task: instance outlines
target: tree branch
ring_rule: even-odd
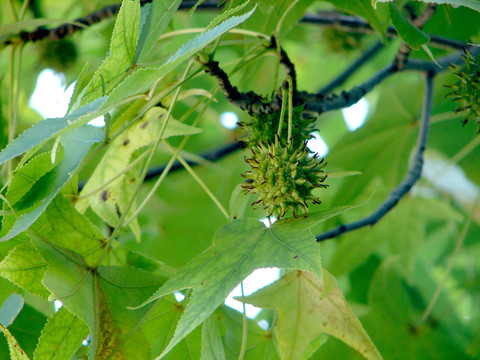
[[[366,81],[347,92],[343,90],[339,95],[333,94],[324,95],[321,93],[317,94],[313,94],[305,92],[300,92],[299,97],[305,101],[307,105],[307,109],[321,113],[333,110],[335,110],[350,106],[356,103],[376,86],[391,75],[396,73],[395,67],[391,64],[379,71]]]
[[[211,56],[200,54],[197,57],[197,61],[205,67],[205,71],[216,79],[224,95],[229,102],[243,110],[247,111],[250,115],[255,114],[270,114],[281,110],[283,94],[282,88],[288,88],[288,78],[292,78],[293,92],[293,101],[294,105],[299,105],[299,94],[297,89],[296,74],[295,68],[284,49],[280,46],[280,63],[285,67],[287,74],[287,78],[282,84],[270,103],[263,96],[259,95],[252,91],[245,93],[239,91],[237,87],[232,85],[227,74],[221,69],[218,62],[213,60]],[[274,36],[272,36],[270,45],[267,48],[277,49],[278,45]]]
[[[107,19],[111,18],[117,15],[121,7],[121,3],[106,6],[106,7],[80,18],[74,20],[73,22],[79,23],[83,25],[83,26],[67,23],[51,29],[47,29],[44,27],[40,27],[30,32],[22,32],[18,35],[23,42],[34,42],[48,38],[56,40],[60,40],[88,27]],[[211,10],[218,10],[219,1],[207,1],[198,5],[196,9]],[[192,0],[183,0],[179,7],[179,10],[185,10],[190,9],[197,4],[198,1]],[[153,1],[151,0],[143,0],[139,3],[143,6]],[[13,41],[9,39],[4,42],[5,46],[11,44]]]
[[[379,41],[373,45],[373,46],[363,53],[361,57],[360,57],[355,61],[337,77],[334,79],[327,85],[319,91],[319,94],[327,94],[337,87],[341,85],[355,72],[364,64],[377,54],[378,52],[383,46],[381,41]]]
[[[343,15],[335,11],[322,11],[315,14],[306,14],[301,20],[300,22],[321,25],[327,25],[344,31],[351,32],[374,33],[375,31],[366,20],[355,16]],[[432,34],[428,34],[430,37],[430,44],[442,48],[449,50],[460,50],[468,46],[466,43]],[[392,37],[399,36],[393,26],[389,26],[386,30],[387,36]]]
[[[348,224],[344,224],[316,236],[318,242],[339,236],[344,233],[358,229],[367,226],[373,226],[399,202],[411,189],[420,177],[423,165],[423,156],[428,137],[429,123],[432,108],[433,98],[433,80],[435,73],[431,72],[426,74],[425,90],[424,95],[424,103],[423,107],[419,134],[414,157],[413,162],[405,178],[390,194],[383,204],[368,216],[360,220]]]
[[[435,13],[437,8],[436,4],[429,4],[424,12],[419,16],[417,18],[413,12],[410,16],[410,19],[413,25],[419,29],[423,28],[425,24]],[[401,70],[405,64],[411,52],[410,48],[403,40],[396,55],[394,61],[394,65],[396,69]]]
[[[329,111],[336,110],[353,105],[380,83],[391,75],[404,71],[416,71],[435,74],[448,70],[448,65],[453,64],[458,65],[463,63],[462,57],[464,50],[441,58],[437,62],[414,59],[408,59],[402,69],[397,69],[393,63],[380,70],[370,78],[363,83],[353,88],[349,91],[344,91],[338,95],[334,94],[325,95],[321,92],[317,94],[313,94],[305,92],[299,92],[299,98],[307,103],[307,109],[321,113]],[[480,55],[480,47],[473,46],[465,48],[474,56]]]

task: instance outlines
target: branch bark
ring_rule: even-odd
[[[426,74],[424,98],[424,103],[423,107],[419,134],[414,157],[413,162],[405,178],[390,194],[383,204],[368,216],[360,220],[348,224],[344,224],[316,236],[318,242],[333,238],[345,233],[367,226],[373,226],[393,208],[397,205],[400,200],[408,193],[420,177],[423,166],[423,156],[428,137],[429,123],[432,108],[433,98],[433,81],[435,74],[431,72]]]

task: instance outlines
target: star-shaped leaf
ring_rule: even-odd
[[[150,302],[172,292],[188,288],[193,288],[193,294],[184,314],[178,324],[174,337],[162,354],[165,354],[209,316],[224,300],[231,291],[247,276],[255,269],[265,267],[274,267],[307,270],[321,277],[322,273],[319,247],[310,231],[310,227],[344,211],[349,208],[342,208],[293,219],[280,221],[268,228],[256,219],[243,219],[235,220],[221,227],[216,233],[211,247],[190,262],[152,296],[146,303]]]
[[[348,305],[334,278],[324,270],[324,275],[321,280],[314,274],[303,271],[295,271],[288,274],[269,286],[263,288],[251,295],[243,298],[243,301],[258,307],[278,308],[277,336],[281,358],[285,360],[291,360],[302,359],[306,349],[319,335],[325,333],[335,336],[354,348],[368,359],[373,360],[383,359],[380,354],[357,318]]]

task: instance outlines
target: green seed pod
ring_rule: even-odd
[[[242,185],[248,193],[258,194],[260,198],[251,205],[256,208],[262,205],[265,209],[269,217],[274,215],[278,218],[283,217],[289,209],[295,217],[300,213],[308,212],[307,202],[320,203],[319,199],[311,193],[314,188],[324,188],[328,186],[321,183],[328,177],[322,169],[326,164],[316,155],[312,156],[311,152],[306,148],[306,142],[295,148],[291,142],[282,147],[280,139],[277,135],[274,142],[258,143],[252,151],[254,158],[245,158],[246,162],[251,165],[255,162],[256,166],[242,175],[246,179]]]
[[[248,147],[255,146],[259,143],[265,144],[269,142],[273,143],[277,134],[280,120],[280,112],[269,114],[263,114],[255,115],[247,121],[239,123],[240,127],[244,128],[247,132],[247,136],[239,140],[246,142]],[[293,108],[292,115],[292,137],[294,140],[293,147],[299,147],[307,140],[311,139],[312,137],[311,133],[316,130],[314,126],[316,118],[307,113],[304,112],[304,105]],[[282,134],[286,134],[288,130],[288,116],[286,113],[282,125]],[[287,140],[283,138],[279,140],[282,146],[286,146]]]
[[[456,83],[452,85],[444,85],[452,90],[446,97],[453,97],[453,102],[459,102],[459,104],[455,110],[455,112],[465,112],[466,116],[463,122],[464,125],[471,120],[475,121],[478,126],[479,124],[479,133],[480,131],[480,57],[473,57],[467,50],[463,59],[465,63],[465,67],[461,68],[455,65],[450,66],[454,74],[458,79]]]

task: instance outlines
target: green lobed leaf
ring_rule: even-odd
[[[416,27],[411,23],[407,19],[392,2],[389,6],[389,10],[391,19],[394,26],[399,35],[405,42],[410,48],[417,50],[421,47],[429,42],[430,38],[426,33]]]
[[[43,285],[41,281],[42,281],[47,265],[45,261],[38,253],[37,249],[28,243],[23,243],[14,248],[0,264],[0,275],[5,278],[11,281],[29,293],[46,298],[51,294]]]
[[[424,279],[416,277],[414,282],[411,286],[405,280],[399,267],[399,257],[391,257],[384,260],[375,273],[369,288],[368,299],[371,309],[366,317],[362,319],[363,324],[368,331],[380,351],[385,354],[395,354],[396,359],[416,359],[420,353],[423,359],[436,359],[443,360],[456,359],[467,360],[472,358],[462,351],[460,344],[450,335],[442,331],[443,317],[455,316],[455,312],[447,307],[442,310],[440,317],[432,317],[426,322],[419,321],[433,291],[426,297],[422,297],[417,286],[437,286],[431,277],[429,284],[425,284]],[[456,333],[464,333],[466,328],[457,318],[456,326],[451,328]]]
[[[429,1],[420,0],[428,3],[447,4],[454,6],[465,6],[477,11],[480,11],[480,2],[477,0],[427,0]],[[387,2],[391,2],[395,0],[371,0],[372,4],[375,8],[377,3]]]
[[[159,107],[154,107],[146,113],[144,117],[134,126],[125,131],[111,143],[105,154],[86,184],[80,195],[89,194],[94,190],[104,187],[87,198],[79,200],[76,206],[80,212],[84,212],[88,206],[111,226],[117,226],[119,219],[119,212],[122,213],[126,210],[137,187],[141,170],[141,162],[109,184],[104,185],[116,176],[134,160],[133,155],[138,149],[151,145],[155,142],[166,119],[166,110]],[[198,134],[201,130],[181,123],[170,117],[163,133],[162,140],[173,136]],[[140,234],[138,228],[138,223],[135,221],[130,223],[135,234],[140,241]],[[127,216],[132,216],[136,210],[135,204],[129,208]]]
[[[414,101],[413,96],[419,96],[422,89],[418,84],[417,79],[412,77],[405,79],[401,87],[383,86],[375,113],[360,129],[346,134],[333,148],[328,157],[328,163],[330,171],[360,171],[361,175],[353,177],[346,177],[342,183],[336,190],[336,195],[332,203],[337,204],[344,204],[353,203],[363,194],[373,192],[369,188],[374,180],[380,178],[381,184],[389,191],[400,183],[407,171],[409,157],[414,146],[420,114],[420,103]],[[375,195],[382,195],[379,191]]]
[[[82,320],[71,313],[63,307],[48,319],[47,323],[39,339],[39,342],[34,354],[34,360],[59,360],[70,359],[86,338],[89,333],[88,327]]]
[[[99,115],[98,111],[104,102],[104,98],[95,101],[81,108],[62,118],[50,118],[39,122],[21,134],[0,153],[0,165],[18,156],[35,147],[43,144],[54,137],[64,134],[67,131],[81,126],[86,124],[91,120]],[[76,132],[72,135],[75,136]]]
[[[310,5],[311,5],[315,2],[311,0],[294,1],[290,0],[260,0],[252,2],[249,6],[250,7],[258,6],[258,10],[252,16],[245,24],[244,27],[250,30],[254,30],[267,35],[270,35],[278,30],[278,36],[283,37],[289,33],[292,29],[300,20]],[[247,5],[246,1],[236,0],[233,4],[238,7]],[[280,29],[277,29],[281,18],[283,18]]]
[[[78,213],[70,202],[60,196],[54,200],[40,220],[50,223],[50,229],[30,233],[32,240],[48,265],[42,283],[53,293],[51,297],[61,300],[66,308],[87,323],[92,337],[91,356],[109,356],[113,359],[148,359],[150,352],[149,344],[141,330],[130,334],[148,309],[133,311],[126,308],[130,303],[144,301],[164,280],[152,273],[133,267],[132,261],[139,261],[138,257],[132,256],[121,247],[116,246],[107,253],[101,262],[105,264],[131,261],[123,265],[132,265],[132,267],[117,266],[97,266],[105,247],[104,237],[86,216]],[[146,262],[147,267],[152,265]]]
[[[341,291],[335,283],[335,279],[324,270],[324,275],[322,279],[311,273],[302,271],[293,271],[275,282],[246,297],[236,299],[259,307],[278,308],[278,322],[276,328],[276,336],[278,340],[281,358],[286,360],[302,359],[306,349],[319,335],[325,333],[335,336],[357,350],[367,359],[382,359],[380,354],[357,318],[348,305]],[[308,350],[313,353],[313,348]]]
[[[150,89],[156,82],[188,58],[205,47],[211,42],[223,34],[244,21],[252,14],[254,9],[242,15],[232,17],[211,29],[207,28],[205,31],[189,41],[180,48],[160,66],[154,66],[139,68],[135,70],[121,83],[112,91],[109,97],[108,104],[112,104],[129,96],[144,93]]]
[[[376,4],[375,0],[358,0],[354,1],[346,0],[327,0],[338,9],[352,14],[357,15],[367,20],[371,25],[382,37],[385,42],[386,38],[386,25],[382,23],[381,18],[378,11],[375,11],[374,7]]]
[[[202,326],[202,351],[200,360],[225,360],[225,352],[222,341],[218,324],[213,317],[209,317],[204,322]]]
[[[0,324],[0,328],[4,334],[8,342],[8,344],[10,352],[11,360],[29,360],[28,356],[26,354],[22,349],[15,338],[12,335],[7,328]]]
[[[215,320],[219,326],[225,350],[226,358],[230,360],[238,359],[242,344],[244,327],[243,320],[243,314],[222,304],[210,317]],[[257,324],[258,316],[254,319],[247,319],[247,339],[246,348],[243,360],[254,360],[258,359],[269,360],[279,360],[278,350],[276,345],[276,341],[271,329],[264,330]],[[269,317],[270,324],[274,320]]]
[[[255,269],[263,267],[274,267],[300,269],[312,272],[321,277],[320,255],[318,245],[308,228],[349,209],[342,208],[329,211],[311,214],[297,219],[280,221],[267,229],[260,221],[253,219],[240,219],[229,223],[220,228],[216,233],[211,247],[191,261],[159,289],[155,293],[145,304],[169,293],[187,288],[193,288],[193,294],[184,314],[178,324],[175,335],[163,353],[165,354],[212,313],[225,299],[230,292],[247,276]]]
[[[153,310],[149,314],[142,327],[144,332],[150,343],[152,348],[152,356],[158,356],[168,344],[174,333],[175,326],[185,309],[184,304],[177,301],[173,295],[168,295],[157,301],[153,306]],[[165,359],[170,360],[182,359],[189,360],[198,360],[201,355],[201,348],[202,338],[200,328],[198,328],[181,341],[171,352],[165,356]]]
[[[74,252],[60,247],[44,239],[36,238],[35,242],[43,257],[47,260],[49,267],[45,274],[43,281],[57,299],[61,300],[66,308],[80,317],[88,324],[92,338],[90,356],[94,358],[110,356],[111,359],[150,359],[150,348],[147,340],[141,331],[132,332],[135,327],[148,309],[143,309],[134,311],[127,309],[129,303],[139,301],[148,297],[161,283],[156,275],[139,269],[113,266],[101,266],[92,271],[81,256]]]
[[[77,108],[87,104],[110,93],[113,88],[127,76],[127,72],[133,64],[138,40],[140,16],[140,0],[124,0],[119,11],[112,36],[109,55],[107,57],[97,70],[87,86],[82,92],[73,108]]]
[[[33,209],[19,216],[13,226],[9,229],[8,233],[1,238],[0,241],[4,241],[10,239],[29,228],[45,210],[64,185],[69,181],[82,162],[84,156],[93,144],[103,140],[103,133],[100,129],[90,126],[84,126],[71,131],[69,133],[62,136],[60,141],[63,148],[63,157],[60,163],[36,182],[20,201],[24,200],[28,204],[41,203]]]
[[[168,0],[154,0],[148,8],[145,6],[142,7],[142,17],[144,11],[148,11],[148,12],[141,27],[136,53],[135,62],[143,62],[156,45],[157,39],[164,31],[173,17],[181,2],[181,0],[176,0],[172,1]]]
[[[390,255],[398,255],[401,260],[399,265],[407,279],[413,275],[414,266],[420,250],[426,238],[427,229],[437,222],[444,223],[451,221],[460,221],[463,217],[448,204],[437,199],[430,199],[419,197],[405,196],[402,201],[385,216],[381,221],[371,228],[362,229],[344,235],[328,265],[336,276],[348,274],[373,255],[383,256],[386,247]],[[454,233],[446,231],[446,236],[454,236]],[[365,212],[362,216],[369,215]],[[435,212],[429,210],[435,208]]]

